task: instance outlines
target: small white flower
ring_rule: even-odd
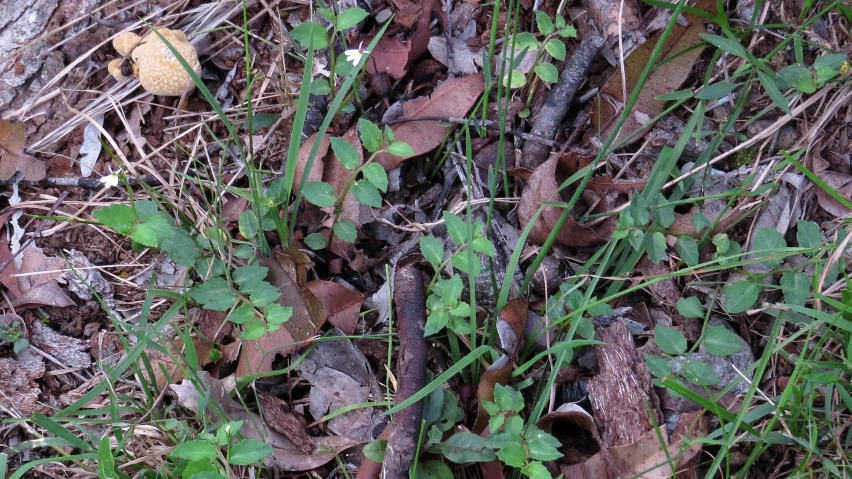
[[[117,187],[119,183],[119,173],[121,172],[121,168],[117,171],[113,172],[111,167],[109,166],[110,174],[104,176],[99,180],[106,188]]]
[[[362,56],[371,52],[364,50],[362,41],[357,49],[350,49],[345,51],[346,60],[356,66],[360,63]]]

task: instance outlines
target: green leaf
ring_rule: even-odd
[[[321,24],[313,22],[304,22],[291,30],[291,36],[300,44],[305,48],[310,48],[315,50],[328,48],[328,36],[326,30]]]
[[[217,311],[225,311],[230,309],[235,303],[237,296],[230,288],[228,282],[221,278],[211,278],[201,284],[194,287],[190,292],[190,297],[199,303],[206,309]]]
[[[777,106],[784,112],[788,114],[791,113],[788,102],[781,91],[779,89],[774,79],[767,74],[761,71],[757,71],[758,77],[760,82],[767,94],[776,106]]]
[[[775,228],[759,228],[754,236],[753,249],[755,257],[760,258],[764,258],[759,262],[770,269],[778,267],[783,261],[783,256],[780,256],[780,251],[787,247],[786,241],[780,233]]]
[[[201,251],[197,247],[195,242],[191,236],[185,231],[181,229],[175,228],[172,236],[163,239],[160,243],[159,247],[174,261],[178,264],[188,267],[194,267],[196,262],[201,255]]]
[[[541,63],[536,66],[534,70],[541,80],[550,83],[556,83],[559,78],[559,74],[557,68],[553,65],[549,63]]]
[[[511,387],[498,384],[495,385],[494,394],[495,403],[498,407],[500,411],[515,412],[519,412],[523,409],[524,401],[521,392]]]
[[[387,192],[388,182],[387,174],[384,168],[378,163],[370,163],[362,169],[363,177],[379,190],[383,192]]]
[[[134,223],[137,219],[136,214],[132,207],[122,204],[116,204],[96,210],[92,213],[101,224],[112,229],[121,234],[126,235],[130,233]]]
[[[791,271],[786,271],[782,276],[780,282],[782,289],[785,302],[789,305],[803,307],[807,302],[810,296],[811,282],[807,275],[800,273],[795,273]]]
[[[142,200],[134,202],[134,205],[138,219],[141,221],[146,221],[148,217],[155,213],[159,211],[156,203],[152,200]]]
[[[506,74],[503,80],[503,86],[507,88],[515,89],[522,88],[526,83],[526,75],[522,72],[518,70],[512,70]]]
[[[536,460],[543,461],[549,461],[558,459],[564,456],[558,451],[556,447],[542,437],[537,436],[542,435],[551,436],[539,430],[539,431],[532,435],[528,433],[526,436],[527,440],[527,447],[529,451],[529,457]],[[556,445],[561,445],[557,440]]]
[[[681,257],[688,266],[694,266],[699,264],[700,259],[697,240],[689,236],[682,236],[678,238],[677,245],[678,252]]]
[[[265,457],[273,453],[274,449],[264,442],[253,439],[243,439],[232,447],[228,458],[230,463],[234,465],[249,465],[257,463]]]
[[[829,54],[816,59],[814,63],[814,68],[817,78],[817,82],[821,85],[839,73],[842,65],[846,60],[846,55],[840,54]]]
[[[108,434],[101,439],[97,453],[98,460],[97,463],[98,477],[105,479],[113,479],[118,477],[115,471],[115,461],[110,444],[110,435]]]
[[[382,132],[376,124],[362,117],[359,121],[360,133],[361,140],[363,145],[368,151],[373,152],[377,151],[381,147],[382,141]],[[348,62],[340,62],[344,64]]]
[[[256,340],[265,335],[266,329],[263,323],[259,320],[252,320],[244,325],[241,335],[241,339],[248,341]]]
[[[725,296],[724,307],[726,311],[732,314],[744,312],[754,305],[758,299],[761,289],[761,285],[752,283],[744,280],[729,284],[722,289]]]
[[[694,93],[690,90],[681,90],[679,91],[673,92],[661,95],[655,98],[660,101],[677,101],[692,98]]]
[[[394,142],[387,146],[386,151],[396,156],[403,157],[410,157],[415,155],[415,153],[411,146],[407,143],[403,142]]]
[[[635,226],[644,226],[648,224],[650,220],[650,212],[647,204],[641,194],[635,194],[627,210],[627,211]]]
[[[203,440],[191,440],[180,444],[168,455],[173,457],[190,461],[214,460],[218,457],[217,447],[211,442]]]
[[[423,236],[419,240],[421,252],[430,264],[437,269],[443,261],[443,246],[439,240],[431,236]]]
[[[813,222],[798,220],[797,225],[797,234],[796,236],[799,246],[803,248],[817,248],[821,246],[823,242],[823,238],[819,226]]]
[[[532,33],[526,32],[522,32],[517,34],[513,37],[514,47],[516,51],[516,56],[518,52],[524,50],[534,50],[538,48],[538,42],[536,38]]]
[[[552,479],[552,476],[548,470],[541,462],[537,461],[532,461],[521,469],[522,473],[531,479]]]
[[[709,353],[718,356],[726,356],[734,354],[740,351],[742,345],[737,335],[728,329],[722,326],[708,327],[705,333],[704,345]]]
[[[374,462],[379,463],[384,462],[387,444],[387,440],[377,440],[366,444],[363,448],[363,453],[364,457]]]
[[[431,312],[428,316],[424,330],[424,336],[431,336],[439,332],[445,328],[449,322],[450,318],[449,312],[445,309],[442,308]]]
[[[560,29],[559,34],[561,36],[564,38],[576,38],[577,36],[577,32],[576,28],[572,25],[569,25],[565,27]]]
[[[251,134],[255,133],[261,128],[269,127],[275,123],[281,116],[268,113],[253,113],[251,120]],[[247,119],[243,124],[243,128],[249,128],[249,122]]]
[[[350,142],[338,137],[332,137],[330,140],[330,144],[335,156],[346,169],[353,170],[358,168],[361,160],[357,150]]]
[[[326,239],[322,234],[318,233],[312,233],[306,237],[304,241],[306,245],[310,248],[314,250],[320,250],[326,248]]]
[[[659,206],[652,209],[651,212],[653,216],[655,221],[663,228],[668,228],[674,223],[675,219],[675,215],[674,206],[670,206],[660,207]]]
[[[266,307],[283,295],[276,287],[265,281],[256,283],[252,283],[252,291],[249,298],[252,304],[257,307]]]
[[[660,231],[656,231],[646,236],[646,247],[649,257],[654,264],[659,264],[665,256],[667,246],[665,237]]]
[[[349,8],[339,14],[338,16],[336,25],[337,29],[341,31],[346,30],[355,26],[369,15],[366,11],[360,8],[355,7]]]
[[[566,57],[566,48],[564,42],[556,38],[552,38],[545,43],[545,50],[555,59],[560,61],[564,61]]]
[[[353,183],[351,190],[356,199],[361,203],[368,206],[376,208],[382,208],[382,201],[381,194],[376,187],[368,181],[360,180]]]
[[[350,221],[346,220],[342,220],[334,225],[334,233],[337,237],[343,241],[350,243],[354,243],[357,238],[357,232],[354,224]]]
[[[255,313],[252,305],[248,304],[243,304],[232,311],[227,318],[230,322],[237,324],[243,324],[248,322],[255,318]]]
[[[679,331],[670,327],[659,325],[655,327],[655,336],[657,344],[663,352],[675,356],[683,354],[687,349],[687,342],[685,336]]]
[[[731,244],[730,240],[727,235],[723,233],[719,233],[712,238],[712,243],[716,246],[718,254],[725,254],[729,249]]]
[[[235,283],[240,286],[242,292],[247,292],[242,289],[244,286],[265,280],[268,273],[268,268],[254,264],[252,265],[243,266],[233,270],[232,278]]]
[[[719,48],[728,53],[746,59],[750,58],[745,48],[740,43],[721,36],[709,34],[699,34],[700,37],[709,43]]]
[[[694,384],[701,386],[711,386],[719,383],[719,379],[711,368],[706,364],[700,361],[694,360],[686,362],[683,366],[683,374],[686,379]]]
[[[272,303],[266,307],[266,320],[268,324],[278,325],[282,324],[290,320],[293,312],[293,308],[289,306],[283,306],[277,303]]]
[[[649,370],[655,377],[662,378],[672,374],[672,369],[668,360],[658,356],[646,356],[645,359],[646,364]]]
[[[702,100],[710,100],[719,99],[727,96],[742,85],[742,83],[730,83],[722,81],[710,85],[704,88],[695,94],[695,98]]]
[[[457,268],[468,275],[477,276],[481,273],[481,262],[478,256],[474,255],[472,256],[473,263],[470,263],[470,258],[467,251],[460,251],[451,257],[451,263]]]
[[[242,236],[248,239],[252,239],[259,233],[260,225],[258,218],[252,210],[248,209],[241,213],[238,222],[239,230]]]
[[[489,257],[493,258],[496,253],[495,247],[489,239],[484,237],[478,237],[473,239],[472,245],[471,245],[474,251],[484,254]]]
[[[526,450],[522,444],[516,443],[507,445],[496,452],[497,457],[504,463],[509,466],[519,468],[525,466],[527,458]]]
[[[445,463],[438,460],[429,460],[421,463],[417,469],[417,479],[455,479],[451,470]]]
[[[445,457],[449,460],[456,463],[463,464],[471,462],[488,462],[496,459],[494,451],[484,446],[484,439],[478,435],[468,432],[459,432],[450,437],[449,439],[440,445],[440,447]]]
[[[801,65],[789,65],[777,72],[779,77],[786,85],[785,86],[789,88],[794,88],[804,93],[809,94],[814,93],[817,88],[810,70]]]
[[[337,201],[337,193],[331,185],[325,182],[309,182],[302,190],[303,195],[307,201],[322,208],[333,206]]]
[[[327,79],[323,78],[319,78],[313,80],[310,85],[310,94],[312,95],[325,96],[331,93],[331,87]]]
[[[540,33],[546,36],[552,34],[555,30],[554,24],[548,15],[544,12],[540,10],[535,11],[536,18],[536,22],[538,29]]]
[[[138,243],[148,247],[157,246],[161,240],[171,237],[174,233],[175,229],[170,222],[169,218],[162,213],[158,212],[148,217],[144,223],[137,224],[135,230],[130,234],[130,238]]]
[[[696,232],[699,233],[705,228],[711,224],[710,220],[700,211],[696,211],[691,218],[691,222]]]
[[[466,243],[468,236],[468,231],[467,224],[459,216],[445,210],[442,214],[448,231],[448,233],[455,244],[460,246]]]
[[[684,298],[681,298],[677,300],[676,306],[678,313],[687,318],[695,318],[699,319],[704,317],[704,311],[700,300],[695,297],[688,297]]]
[[[632,229],[627,232],[627,237],[629,242],[634,249],[634,250],[639,251],[642,247],[644,242],[645,236],[645,232],[640,229]]]

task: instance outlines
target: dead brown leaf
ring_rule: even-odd
[[[265,393],[259,393],[259,405],[267,425],[276,431],[282,434],[301,449],[306,454],[311,454],[316,450],[316,445],[306,431],[306,427],[299,420],[284,401],[274,395]]]
[[[821,145],[809,148],[808,162],[808,166],[818,177],[839,194],[845,198],[852,199],[852,176],[835,172],[830,170],[830,163],[821,156]],[[847,215],[852,211],[822,188],[817,186],[815,190],[819,205],[826,211],[836,217],[842,217]]]
[[[39,181],[45,178],[46,172],[44,162],[24,153],[25,139],[25,129],[23,123],[14,123],[0,119],[0,179],[9,179],[18,171],[22,172],[24,180]]]
[[[451,76],[444,82],[439,84],[431,96],[420,97],[403,104],[403,112],[400,118],[432,117],[451,118],[462,117],[472,108],[486,87],[482,73],[460,78]],[[396,141],[408,143],[415,153],[410,156],[400,157],[387,153],[379,154],[375,160],[389,170],[394,168],[407,158],[424,154],[439,146],[451,129],[442,125],[437,121],[412,121],[395,124],[392,128]]]
[[[331,281],[315,280],[307,284],[307,288],[324,304],[328,314],[328,321],[347,335],[352,335],[358,323],[361,307],[366,296],[364,294]]]
[[[371,75],[385,73],[397,80],[403,78],[407,72],[409,66],[426,51],[430,38],[429,28],[434,0],[421,0],[419,7],[419,14],[415,31],[411,38],[405,41],[384,35],[377,43],[371,52],[366,64],[367,72]],[[365,44],[371,43],[373,37],[365,36],[360,39]],[[406,8],[406,15],[412,13],[410,8]]]
[[[62,258],[49,258],[44,255],[41,249],[30,243],[18,257],[19,264],[13,261],[5,231],[0,234],[0,263],[11,261],[0,274],[0,282],[8,288],[9,299],[16,308],[21,309],[42,306],[68,307],[75,304],[55,281],[63,275],[62,270],[68,267]]]
[[[305,184],[318,181],[322,181],[325,159],[330,150],[329,134],[323,137],[307,178]],[[317,138],[317,133],[314,133],[300,146],[296,170],[295,180],[293,186],[294,192],[297,193],[309,159],[311,151]]]
[[[689,26],[676,24],[666,42],[658,61],[658,66],[652,71],[639,96],[616,141],[620,141],[638,132],[630,142],[640,139],[651,127],[651,120],[665,109],[665,101],[656,99],[661,95],[677,91],[690,74],[695,63],[704,49],[700,46],[703,41],[698,35],[706,32],[703,19],[692,14],[684,14]],[[601,131],[601,136],[606,137],[610,135],[626,100],[623,96],[624,91],[621,75],[617,70],[602,89],[597,101],[589,107],[596,131]],[[633,91],[660,38],[660,32],[633,51],[625,60],[625,73],[628,96]],[[694,7],[714,13],[716,4],[711,0],[699,0]]]

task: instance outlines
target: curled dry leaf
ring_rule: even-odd
[[[521,226],[525,227],[532,219],[543,202],[558,202],[563,201],[558,191],[557,171],[563,172],[568,176],[573,168],[569,165],[570,160],[562,158],[552,158],[536,168],[522,194],[518,214]],[[586,247],[601,243],[609,240],[615,228],[615,219],[610,217],[591,224],[579,224],[570,216],[556,236],[556,244],[569,247]],[[563,211],[560,207],[546,206],[533,227],[528,240],[538,244],[543,244],[557,222]],[[591,205],[593,213],[602,213],[611,209],[607,193],[602,195],[598,192],[592,203],[581,209],[585,215]],[[565,195],[569,196],[572,192],[567,189]],[[583,205],[584,196],[577,205]],[[589,188],[586,192],[592,192],[594,188]]]
[[[809,164],[807,166],[828,186],[846,199],[852,200],[852,176],[846,174],[835,172],[830,170],[830,163],[821,156],[821,145],[808,149],[809,153],[807,159]],[[850,212],[849,208],[832,196],[822,188],[817,186],[815,190],[819,205],[827,212],[836,217],[847,216]]]
[[[8,290],[8,296],[13,306],[19,309],[42,306],[68,307],[74,305],[73,301],[66,295],[63,289],[56,282],[63,274],[62,270],[68,265],[60,258],[49,258],[44,255],[41,249],[31,243],[25,248],[16,261],[13,262],[5,229],[0,235],[0,263],[8,263],[3,271],[0,271],[0,281]]]
[[[451,77],[439,84],[431,96],[425,96],[403,103],[400,119],[422,117],[456,118],[464,116],[475,104],[485,87],[484,75],[476,74],[461,78]],[[451,128],[441,125],[439,121],[410,121],[392,125],[395,140],[409,144],[413,148],[414,155],[399,157],[386,152],[376,156],[376,161],[389,170],[394,168],[407,158],[424,154],[439,146]]]
[[[39,181],[45,178],[46,172],[44,162],[24,153],[25,139],[25,129],[23,123],[14,123],[0,119],[0,179],[5,180],[10,178],[18,171],[22,173],[24,179],[30,181]]]
[[[427,49],[430,35],[429,26],[434,0],[421,0],[416,30],[410,39],[403,41],[393,37],[383,36],[377,43],[371,52],[366,64],[367,72],[372,75],[386,73],[394,79],[400,79],[404,77],[410,65],[422,55]],[[367,36],[360,39],[366,45],[372,42],[372,37]]]
[[[292,247],[282,252],[275,252],[273,258],[264,258],[258,252],[258,263],[262,266],[269,268],[268,279],[271,284],[277,287],[282,294],[275,302],[284,306],[293,308],[292,317],[280,329],[264,334],[259,340],[242,342],[241,355],[236,374],[242,376],[271,370],[273,360],[277,354],[285,355],[297,350],[319,333],[320,329],[327,319],[328,313],[325,307],[305,285],[306,269],[311,263],[310,259],[296,248]]]
[[[307,288],[324,304],[328,313],[328,321],[347,335],[352,335],[358,323],[361,307],[366,296],[362,293],[358,292],[336,283],[329,281],[316,280],[307,284]]]
[[[706,32],[703,19],[695,15],[683,14],[688,22],[687,26],[676,24],[666,42],[658,61],[658,66],[652,71],[618,137],[617,143],[638,132],[631,141],[639,140],[652,127],[651,120],[665,109],[665,101],[656,99],[661,95],[677,91],[689,76],[695,63],[703,50],[703,41],[698,35]],[[621,74],[617,70],[603,87],[597,101],[589,107],[597,131],[601,131],[601,135],[604,139],[611,134],[625,102],[624,91]],[[633,51],[625,60],[626,91],[629,96],[633,91],[655,48],[662,32],[660,32]],[[714,13],[716,4],[711,0],[699,0],[694,7]]]
[[[204,395],[209,391],[210,399],[208,409],[209,417],[214,418],[219,417],[217,410],[223,411],[228,421],[245,421],[240,432],[246,439],[254,439],[270,445],[274,452],[263,460],[266,467],[275,467],[281,470],[293,472],[311,470],[329,462],[346,449],[362,443],[363,442],[339,436],[323,436],[311,438],[317,448],[310,454],[306,454],[302,448],[283,435],[268,428],[260,416],[244,409],[242,405],[230,397],[223,381],[213,378],[205,371],[199,371],[198,377],[205,390]],[[190,409],[197,411],[200,394],[191,381],[185,380],[180,384],[172,384],[171,389],[177,394],[179,404]]]

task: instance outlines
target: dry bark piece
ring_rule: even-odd
[[[397,404],[401,403],[424,387],[427,364],[427,342],[424,335],[424,326],[426,321],[425,290],[422,273],[415,266],[406,266],[399,269],[394,276],[394,301],[399,327],[400,346],[398,372],[399,385],[396,396]],[[408,479],[410,470],[417,447],[421,423],[423,402],[419,401],[396,413],[391,423],[382,475],[386,479]]]
[[[88,351],[88,344],[81,340],[63,335],[55,331],[38,320],[35,319],[27,322],[30,343],[34,346],[49,354],[61,362],[64,367],[78,368],[83,369],[90,367],[92,363],[91,357]]]
[[[703,41],[698,35],[706,32],[703,21],[700,17],[690,14],[683,14],[688,22],[687,27],[676,23],[658,59],[658,65],[651,73],[629,116],[620,131],[616,143],[633,134],[631,142],[640,139],[653,125],[649,122],[665,109],[665,101],[656,99],[661,95],[678,90],[690,74],[693,66],[703,50]],[[601,131],[601,137],[606,138],[611,134],[626,100],[620,72],[616,71],[602,89],[598,100],[589,107],[596,131]],[[631,53],[625,60],[626,91],[630,96],[647,64],[663,32],[660,32]],[[698,0],[695,7],[715,14],[715,3],[711,0]]]
[[[25,417],[29,416],[38,411],[38,397],[41,391],[36,381],[45,374],[45,366],[43,362],[37,361],[20,361],[10,358],[0,358],[0,404],[5,408],[16,412]]]
[[[400,119],[423,117],[455,118],[464,116],[474,105],[485,88],[484,76],[480,73],[462,78],[450,77],[444,82],[439,84],[431,96],[424,96],[407,102],[402,105],[402,114]],[[451,128],[442,125],[437,121],[425,121],[408,121],[396,124],[391,127],[396,141],[408,143],[415,153],[410,156],[399,157],[388,153],[377,154],[376,161],[388,170],[395,168],[405,159],[424,154],[439,146]]]
[[[635,48],[647,41],[643,32],[643,24],[640,9],[640,2],[636,0],[629,0],[618,2],[607,0],[584,0],[584,4],[588,13],[599,31],[604,37],[604,55],[612,65],[619,65],[620,52],[627,56]]]
[[[178,59],[156,32],[152,31],[146,35],[130,54],[135,64],[136,75],[145,90],[155,95],[168,96],[180,96],[192,91],[196,86],[193,81]],[[201,75],[201,67],[195,47],[189,42],[185,34],[179,30],[159,29],[158,31],[193,69],[197,75]]]
[[[0,119],[0,179],[5,180],[10,178],[17,172],[21,172],[24,180],[35,181],[43,180],[46,176],[45,163],[25,153],[24,154],[25,140],[25,131],[24,124],[20,122],[14,123]]]
[[[315,451],[316,445],[306,431],[304,426],[290,409],[286,402],[270,394],[263,393],[259,393],[259,404],[265,420],[266,424],[276,431],[282,434],[295,444],[306,454],[310,455]]]
[[[604,42],[602,38],[595,36],[591,36],[584,39],[574,52],[563,70],[557,83],[549,92],[544,103],[535,115],[532,134],[549,140],[554,139],[557,129],[564,119],[576,93],[585,80],[586,73],[598,54]],[[550,147],[540,142],[527,141],[524,146],[521,166],[532,170],[547,160]]]

